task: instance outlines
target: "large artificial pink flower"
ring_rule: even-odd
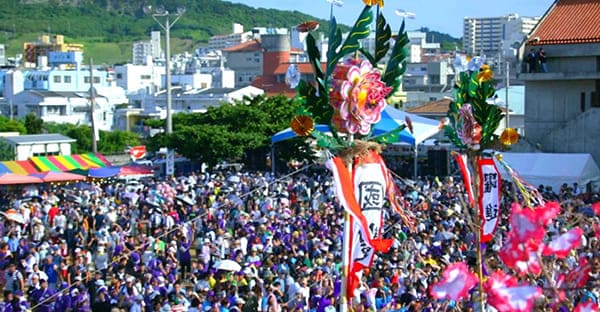
[[[477,276],[469,271],[467,264],[463,262],[457,262],[459,263],[454,263],[448,266],[443,273],[442,278],[439,282],[433,285],[430,290],[430,294],[437,299],[459,300],[468,296],[469,290],[475,286],[478,282]]]
[[[334,76],[332,82],[332,90],[330,93],[330,103],[339,115],[344,122],[341,130],[346,130],[350,133],[359,133],[364,135],[369,133],[372,124],[379,122],[381,116],[381,112],[386,105],[385,98],[393,89],[388,87],[381,81],[380,72],[367,61],[362,61],[359,65],[355,65],[356,61],[350,61],[343,64],[338,65],[334,71]]]
[[[534,303],[536,298],[542,295],[542,288],[535,286],[531,286],[524,284],[518,284],[517,278],[507,275],[501,271],[495,271],[484,284],[484,288],[488,296],[488,303],[498,310],[500,312],[526,312],[533,311]]]
[[[578,248],[581,244],[583,231],[580,227],[576,227],[561,235],[544,247],[542,255],[546,256],[553,255],[560,259],[567,257],[572,250]]]
[[[474,147],[480,143],[481,137],[481,133],[482,129],[475,119],[473,114],[471,104],[465,103],[460,107],[459,112],[459,122],[460,126],[457,130],[457,134],[463,144]]]

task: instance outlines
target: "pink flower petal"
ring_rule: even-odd
[[[457,263],[453,263],[446,268],[442,275],[442,279],[431,287],[430,293],[434,298],[441,299],[459,300],[468,296],[469,290],[475,286],[478,282],[477,276],[470,272],[466,263],[462,262]]]
[[[577,305],[574,310],[574,312],[598,312],[598,305],[596,304],[592,301],[587,301],[589,302],[584,302],[577,304]]]
[[[583,229],[576,227],[561,235],[545,246],[542,253],[544,256],[555,255],[556,257],[561,259],[567,257],[572,250],[577,248],[581,245],[581,241],[583,233]]]

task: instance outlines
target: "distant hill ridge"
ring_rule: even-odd
[[[129,62],[131,58],[131,44],[136,41],[149,39],[149,33],[153,30],[161,30],[157,23],[150,17],[144,15],[142,8],[150,2],[145,0],[4,0],[0,8],[0,43],[7,44],[7,56],[10,57],[21,52],[23,42],[34,40],[42,34],[63,34],[67,42],[83,43],[85,47],[85,58],[93,57],[95,62],[108,64]],[[187,11],[171,30],[173,52],[190,51],[206,44],[211,36],[231,33],[233,21],[239,23],[249,29],[254,26],[269,27],[290,27],[309,20],[318,20],[321,24],[320,31],[328,32],[328,22],[297,11],[284,11],[272,9],[253,8],[246,5],[217,0],[163,0],[151,4],[164,3],[168,10],[176,11],[177,6],[184,6]]]

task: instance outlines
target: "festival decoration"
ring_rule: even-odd
[[[439,282],[433,285],[430,290],[430,294],[437,299],[459,300],[468,296],[468,292],[476,285],[478,280],[476,275],[469,271],[467,264],[463,262],[454,263],[446,267]]]
[[[307,33],[306,50],[313,72],[314,82],[304,81],[294,66],[290,66],[286,74],[286,83],[296,90],[301,107],[291,122],[291,128],[297,135],[312,138],[318,147],[333,157],[325,163],[333,173],[337,197],[347,213],[344,230],[343,270],[344,274],[341,290],[341,309],[345,312],[347,299],[353,297],[362,273],[371,266],[376,252],[388,252],[392,240],[383,239],[383,208],[387,197],[392,208],[399,213],[404,223],[410,228],[414,227],[411,214],[402,208],[400,197],[385,163],[380,155],[382,144],[397,141],[401,131],[410,126],[410,121],[387,133],[373,135],[373,128],[380,120],[388,99],[400,85],[400,79],[405,70],[408,52],[405,47],[409,42],[403,22],[393,42],[391,30],[381,10],[384,5],[383,0],[364,0],[365,6],[345,39],[333,14],[330,18],[328,47],[325,66],[321,64],[321,52],[317,47],[313,32],[319,24],[312,21],[298,25],[297,30]],[[372,52],[361,47],[360,40],[368,37],[375,18],[375,48]],[[314,124],[327,124],[331,136],[316,129]],[[379,64],[389,51],[390,55],[388,64]],[[377,9],[374,15],[373,6]]]
[[[583,229],[576,227],[561,235],[544,247],[542,254],[546,256],[552,255],[560,259],[565,258],[572,250],[577,248],[581,245],[581,241],[583,233]]]
[[[479,206],[480,216],[482,216],[481,225],[481,242],[487,242],[491,240],[498,224],[499,218],[501,191],[501,178],[493,160],[489,158],[485,159],[480,159],[477,161],[478,167],[480,186],[479,192],[480,196],[479,201]]]
[[[518,142],[520,136],[519,135],[516,129],[512,128],[505,128],[502,133],[500,137],[500,139],[501,143],[507,146],[513,145],[514,144]]]
[[[597,312],[598,310],[598,306],[595,302],[591,301],[587,301],[589,302],[584,302],[580,303],[575,307],[574,312]]]
[[[535,286],[529,286],[525,284],[520,284],[516,278],[506,274],[502,271],[496,271],[485,281],[484,285],[488,298],[489,303],[500,312],[528,312],[533,311],[534,303],[535,299],[542,294],[542,288]]]

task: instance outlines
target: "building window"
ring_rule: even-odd
[[[90,78],[91,77],[87,76],[85,77],[84,78],[84,83],[89,84],[90,82]]]
[[[100,77],[94,77],[94,82],[95,84],[99,84],[100,82]]]
[[[117,73],[116,76],[117,79],[122,79],[122,73]]]
[[[46,110],[48,116],[49,115],[60,115],[60,107],[50,106],[48,106]]]
[[[151,76],[149,75],[142,75],[141,74],[140,79],[145,80],[150,80],[151,78]]]
[[[55,76],[53,76],[54,83],[61,83],[61,76],[57,75]]]
[[[64,83],[71,83],[71,76],[65,76],[63,77]]]

